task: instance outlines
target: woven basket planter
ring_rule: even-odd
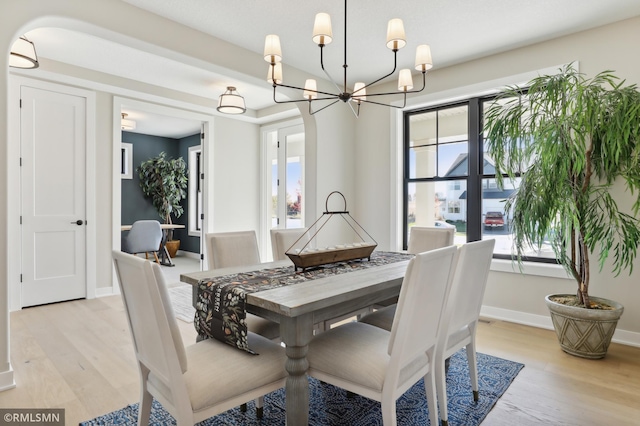
[[[180,246],[180,240],[169,240],[171,241],[166,241],[165,245],[168,253],[171,258],[174,258]]]
[[[619,320],[624,310],[622,305],[614,301],[595,297],[591,297],[591,301],[598,301],[611,306],[615,309],[610,310],[588,309],[560,304],[550,299],[554,296],[572,296],[570,295],[549,295],[544,299],[550,311],[553,324],[560,344],[563,351],[576,356],[592,359],[599,359],[605,356]]]

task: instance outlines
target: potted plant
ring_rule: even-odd
[[[484,127],[488,153],[495,161],[496,179],[500,188],[504,187],[503,172],[512,181],[521,175],[520,186],[506,202],[505,210],[513,213],[511,228],[517,260],[521,262],[525,250],[541,246],[546,239],[552,244],[557,261],[577,283],[576,295],[549,295],[545,299],[562,348],[566,352],[586,358],[603,358],[624,308],[618,302],[589,296],[592,258],[597,256],[600,271],[608,258],[612,256],[612,271],[616,276],[626,270],[631,272],[640,240],[640,224],[637,218],[621,210],[609,191],[615,181],[625,182],[633,202],[633,215],[637,214],[640,207],[640,94],[635,85],[626,85],[608,70],[588,79],[569,65],[559,69],[559,74],[539,76],[530,81],[525,87],[508,87],[486,111]]]
[[[167,158],[165,152],[161,152],[159,155],[142,162],[136,170],[140,179],[140,185],[144,194],[152,199],[152,203],[165,223],[172,224],[172,214],[177,218],[183,214],[183,208],[180,204],[181,199],[186,198],[187,181],[186,164],[183,158],[171,159]],[[173,230],[169,229],[167,235],[166,246],[170,256],[174,258],[181,241],[173,239]]]

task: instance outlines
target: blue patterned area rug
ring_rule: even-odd
[[[484,354],[477,353],[479,376],[479,402],[475,403],[472,394],[465,352],[461,350],[452,356],[447,381],[449,425],[472,426],[480,424],[517,375],[525,365]],[[359,396],[347,397],[346,391],[310,378],[310,413],[309,424],[313,426],[371,426],[382,425],[381,408],[378,402]],[[256,420],[253,402],[248,403],[248,411],[242,412],[236,408],[199,423],[198,426],[268,426],[285,425],[285,413],[284,390],[280,389],[265,396],[264,419]],[[420,381],[396,401],[398,426],[430,425],[423,381]],[[80,424],[82,426],[105,425],[137,425],[138,404],[132,404],[122,409]],[[154,399],[151,415],[151,425],[175,425],[175,419]]]

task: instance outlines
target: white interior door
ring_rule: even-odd
[[[21,86],[21,191],[22,199],[21,213],[22,233],[22,307],[75,299],[86,297],[86,209],[85,190],[86,98],[32,87]]]

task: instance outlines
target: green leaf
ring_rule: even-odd
[[[171,223],[171,213],[177,218],[181,216],[184,211],[179,202],[186,197],[187,181],[186,164],[183,158],[172,159],[168,159],[165,152],[161,152],[158,156],[149,159],[141,163],[136,170],[140,179],[140,185],[145,196],[151,198],[152,203],[165,223]]]

